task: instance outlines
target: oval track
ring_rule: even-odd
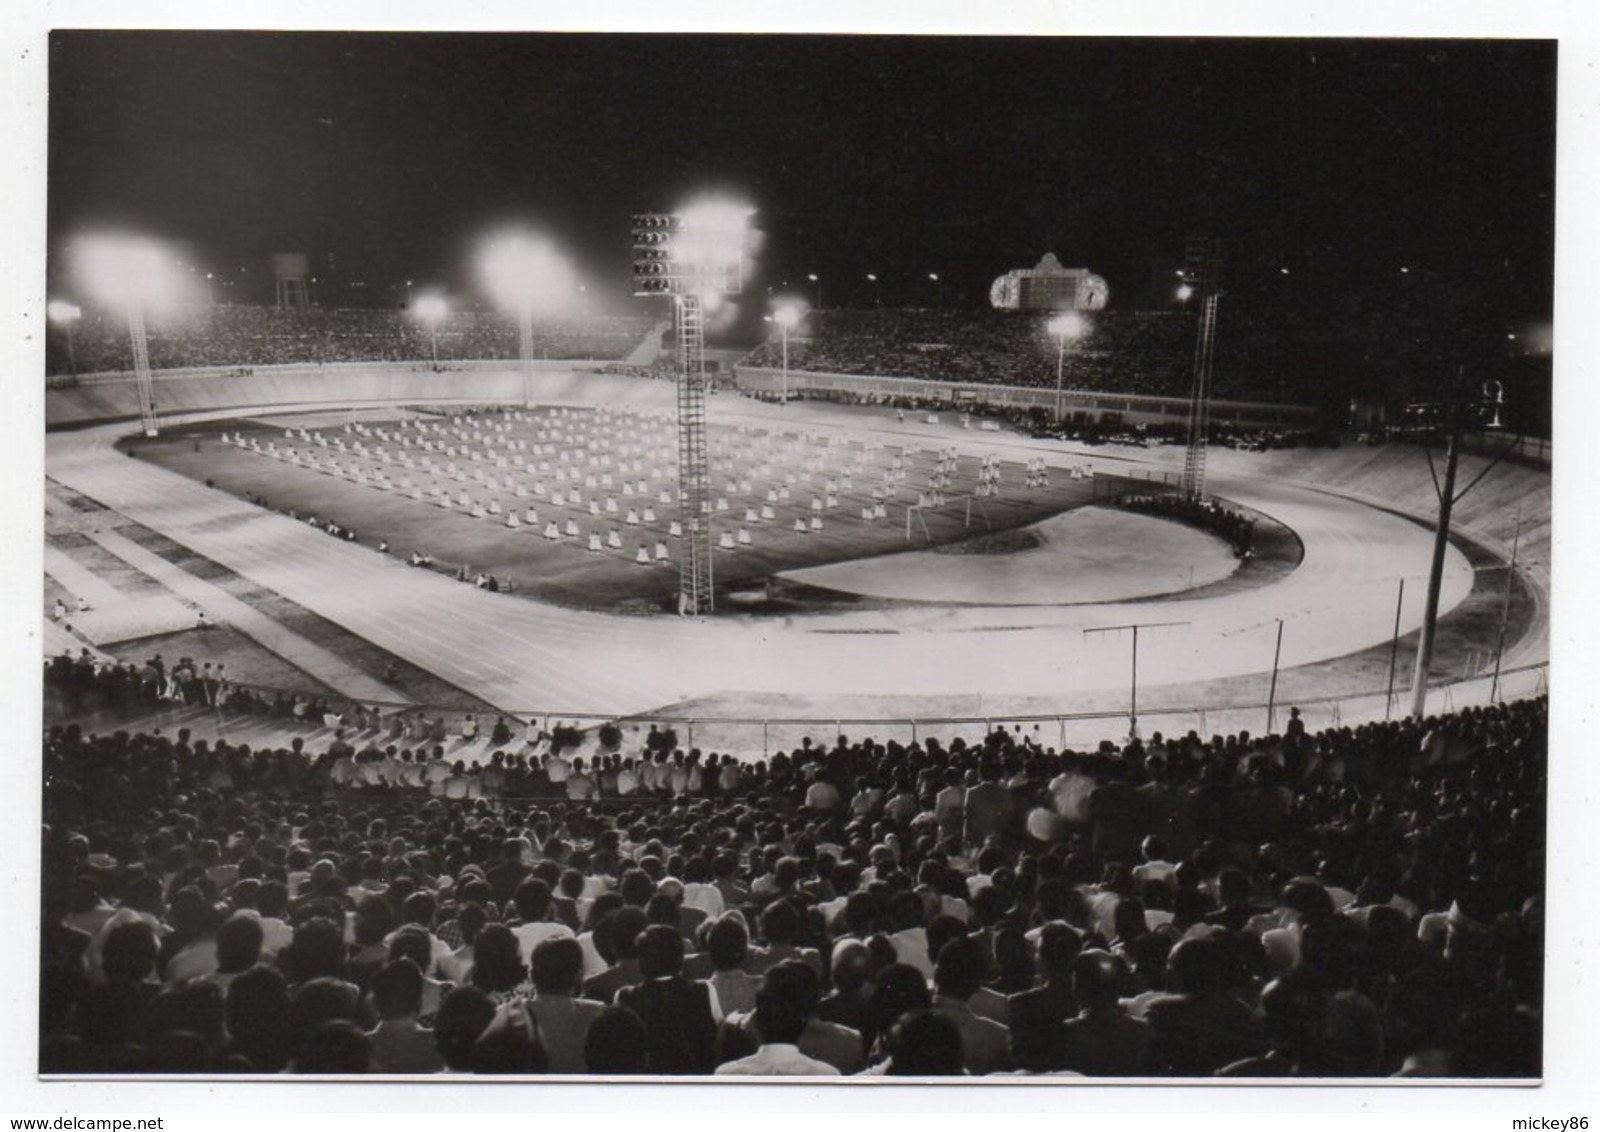
[[[1128,648],[1125,635],[1086,635],[1084,630],[1134,622],[1186,622],[1140,643],[1140,683],[1153,686],[1252,674],[1270,669],[1278,618],[1284,619],[1284,667],[1336,658],[1390,640],[1398,578],[1409,578],[1400,631],[1418,628],[1432,533],[1417,524],[1369,506],[1279,481],[1212,477],[1213,493],[1271,515],[1297,532],[1306,547],[1302,566],[1271,587],[1206,599],[1051,608],[919,608],[781,618],[753,617],[683,620],[667,617],[629,617],[562,609],[480,591],[327,536],[115,450],[113,442],[130,427],[118,424],[47,437],[48,476],[506,710],[607,714],[644,712],[678,700],[739,692],[820,697],[861,694],[1059,696],[1126,685]],[[1472,567],[1452,547],[1447,562],[1440,612],[1459,604],[1472,588]],[[965,448],[988,452],[1004,442],[960,440]],[[1082,453],[1049,449],[1062,463],[1082,462]],[[723,407],[716,416],[743,420],[738,410]]]

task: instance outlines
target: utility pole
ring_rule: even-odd
[[[1138,650],[1139,634],[1141,630],[1187,627],[1191,622],[1177,622],[1135,623],[1091,628],[1083,630],[1084,636],[1108,633],[1131,631],[1131,663],[1130,686],[1129,728],[1130,737],[1137,737]]]

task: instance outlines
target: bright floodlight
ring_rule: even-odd
[[[775,309],[772,317],[773,321],[786,330],[791,330],[798,325],[802,317],[802,313],[799,307],[791,304],[786,304]]]
[[[1074,339],[1080,337],[1087,328],[1086,321],[1080,313],[1068,311],[1050,320],[1047,326],[1049,333],[1062,339]]]
[[[1177,298],[1181,301],[1186,301],[1193,296],[1194,290],[1192,286],[1187,283],[1183,283],[1177,288],[1176,293]]]
[[[503,309],[522,314],[559,309],[570,300],[574,287],[572,266],[547,240],[524,232],[508,232],[491,238],[484,243],[479,258],[479,267],[483,283],[492,300]]]
[[[51,300],[47,305],[46,311],[48,320],[53,323],[64,325],[69,325],[81,318],[82,310],[75,304],[61,300]]]
[[[79,237],[72,246],[73,266],[86,293],[121,310],[127,319],[142,428],[146,436],[157,436],[153,379],[149,359],[145,320],[146,308],[170,300],[176,289],[172,272],[167,269],[167,257],[153,240],[135,236],[106,234]]]
[[[733,201],[712,198],[694,203],[680,210],[681,229],[673,247],[673,259],[686,267],[714,271],[737,270],[748,250],[751,237],[750,218],[755,212],[750,207]]]
[[[426,324],[436,325],[442,322],[448,314],[449,310],[448,304],[443,297],[432,294],[425,294],[417,298],[412,306],[412,311],[415,317]]]
[[[73,246],[73,263],[75,272],[86,293],[97,301],[120,308],[157,304],[170,297],[174,285],[162,248],[154,241],[143,237],[124,235],[92,235],[79,238]]]

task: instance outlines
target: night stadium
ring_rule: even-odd
[[[44,332],[43,823],[37,1072],[46,1077],[731,1078],[1533,1082],[1543,1076],[1551,536],[1556,44],[1547,40],[1102,40],[55,31],[51,36],[48,322]],[[964,102],[979,76],[999,115]],[[698,91],[692,111],[657,92]]]

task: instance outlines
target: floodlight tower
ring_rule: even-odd
[[[536,313],[547,313],[560,308],[570,301],[572,290],[572,269],[566,259],[546,240],[523,231],[510,231],[491,238],[482,247],[479,266],[483,279],[496,303],[516,316],[519,330],[519,350],[523,379],[524,403],[531,408],[535,399],[533,348],[533,320]]]
[[[1086,323],[1082,315],[1076,311],[1067,311],[1051,319],[1047,324],[1047,331],[1058,340],[1058,355],[1055,406],[1055,417],[1058,422],[1063,418],[1064,368],[1065,347],[1068,340],[1078,340],[1086,331]]]
[[[441,296],[429,293],[417,298],[412,306],[413,315],[429,330],[433,368],[437,370],[439,364],[437,342],[437,333],[440,325],[448,315],[449,309],[446,300]]]
[[[1422,436],[1439,507],[1431,558],[1423,623],[1420,629],[1413,678],[1411,715],[1419,721],[1425,718],[1430,671],[1437,638],[1437,627],[1444,566],[1454,505],[1477,485],[1510,450],[1509,445],[1496,454],[1461,491],[1456,490],[1461,436],[1468,428],[1489,433],[1502,430],[1501,411],[1504,405],[1504,390],[1500,381],[1483,382],[1479,396],[1473,399],[1465,389],[1467,383],[1463,371],[1458,369],[1447,385],[1443,402],[1409,404],[1406,410],[1406,428]],[[1437,442],[1442,433],[1446,448],[1445,469],[1442,485],[1434,466],[1432,452],[1425,442]]]
[[[789,333],[798,326],[803,315],[799,307],[791,303],[787,303],[776,308],[770,318],[780,328],[782,351],[782,402],[785,406],[789,399]]]
[[[1222,260],[1220,241],[1214,238],[1199,238],[1188,241],[1180,291],[1183,297],[1198,296],[1200,304],[1188,425],[1188,443],[1182,482],[1182,493],[1185,498],[1202,502],[1206,497],[1205,470],[1216,327],[1217,307],[1222,294],[1220,287]]]
[[[679,444],[679,506],[685,545],[679,561],[679,614],[698,615],[714,611],[710,481],[706,418],[706,383],[704,359],[704,316],[726,296],[739,293],[749,210],[728,205],[710,205],[674,213],[639,214],[632,217],[634,295],[643,296],[667,295],[673,299],[677,350],[677,405]]]
[[[157,436],[153,382],[149,361],[144,308],[149,304],[160,302],[171,286],[166,255],[154,241],[132,236],[103,235],[83,238],[76,246],[78,269],[88,290],[99,299],[122,310],[128,322],[142,428],[147,437]]]
[[[72,375],[76,378],[77,372],[74,339],[74,326],[82,317],[82,309],[75,304],[62,300],[52,300],[47,305],[47,317],[50,323],[60,326],[64,329],[69,357],[69,363]]]

